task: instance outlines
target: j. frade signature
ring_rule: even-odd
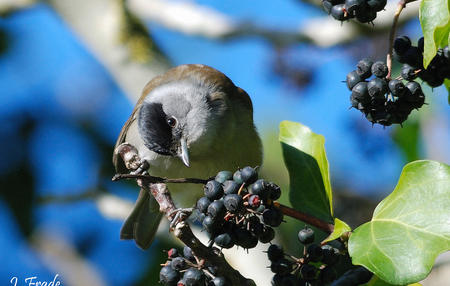
[[[11,278],[10,283],[14,286],[19,286],[23,285],[30,286],[62,286],[62,285],[58,278],[59,274],[56,274],[53,279],[52,281],[42,281],[38,280],[37,276],[33,276],[25,278],[24,280],[24,284],[21,284],[18,277],[15,276]]]

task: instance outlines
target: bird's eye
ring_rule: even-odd
[[[177,122],[176,118],[172,117],[168,117],[170,118],[167,118],[167,122],[169,126],[173,128],[173,126],[174,128]]]

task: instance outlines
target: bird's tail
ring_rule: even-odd
[[[143,249],[147,249],[151,244],[154,238],[163,214],[159,210],[159,205],[151,194],[143,188],[141,188],[138,198],[132,211],[125,221],[121,229],[120,234],[120,239],[134,239],[138,246]]]

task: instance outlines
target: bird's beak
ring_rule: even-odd
[[[179,157],[186,166],[188,167],[190,166],[189,157],[189,153],[186,140],[185,138],[181,138],[180,141],[180,149],[181,149],[178,154]]]

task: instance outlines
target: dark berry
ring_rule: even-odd
[[[285,276],[280,274],[275,274],[272,278],[271,285],[274,286],[284,286],[283,281],[283,280]]]
[[[270,245],[267,251],[269,261],[275,261],[280,259],[284,257],[284,252],[281,246],[275,245],[277,244],[274,244]]]
[[[226,208],[225,208],[223,200],[215,200],[215,201],[211,203],[208,207],[207,211],[207,215],[215,219],[218,218],[223,218],[226,212]]]
[[[225,208],[230,212],[234,214],[235,213],[237,213],[243,210],[244,206],[243,204],[243,200],[241,196],[237,194],[228,194],[230,195],[226,195],[223,200]]]
[[[365,8],[367,9],[362,9],[356,13],[356,19],[362,23],[369,23],[376,19],[376,11],[369,9]],[[373,71],[372,72],[373,74]]]
[[[202,213],[206,213],[209,205],[211,204],[211,201],[206,197],[202,197],[197,201],[196,206],[196,208]]]
[[[305,228],[300,230],[298,234],[298,238],[300,242],[300,243],[305,244],[303,245],[309,244],[314,242],[315,235],[314,234],[314,230],[306,226]]]
[[[402,37],[398,37],[395,39],[393,47],[396,54],[401,56],[405,54],[411,46],[411,42],[409,38],[410,37],[404,36],[400,36]]]
[[[417,47],[411,46],[406,52],[399,60],[402,63],[406,63],[416,68],[422,68],[423,66],[423,56],[419,49]]]
[[[401,97],[405,95],[406,89],[406,88],[402,81],[396,79],[392,79],[391,81],[390,79],[388,86],[390,91],[393,95],[397,97]]]
[[[253,183],[258,179],[258,175],[255,169],[251,167],[247,166],[240,170],[242,179],[247,185],[249,185]]]
[[[281,258],[281,259],[274,261],[273,260],[270,267],[272,272],[278,274],[285,275],[289,274],[292,270],[292,262],[284,258]]]
[[[212,201],[212,200],[216,200],[221,198],[222,197],[224,192],[223,191],[222,184],[214,180],[209,180],[205,186],[204,191],[206,197]]]
[[[161,268],[159,278],[160,278],[160,282],[168,286],[175,286],[177,283],[180,277],[179,272],[174,270],[171,266],[165,266]]]
[[[217,233],[221,226],[220,220],[219,219],[215,219],[210,216],[207,216],[203,219],[202,224],[203,226],[208,233],[213,234]]]
[[[337,20],[342,21],[349,19],[351,17],[350,14],[346,13],[345,10],[345,4],[336,4],[338,5],[334,5],[331,9],[331,16]]]
[[[219,267],[219,266],[214,265],[210,265],[207,267],[209,272],[213,275],[217,275]]]
[[[267,200],[270,196],[270,192],[268,188],[268,183],[262,179],[259,179],[252,185],[250,189],[250,193],[254,195],[258,195],[260,199],[265,200]]]
[[[360,11],[365,8],[366,5],[365,0],[345,0],[345,11],[351,15],[354,15],[358,12],[356,11]]]
[[[420,84],[414,81],[409,81],[406,85],[406,86],[413,96],[419,95],[423,94]]]
[[[233,179],[237,184],[242,185],[244,183],[244,179],[243,178],[240,170],[237,170],[233,175]]]
[[[224,192],[226,195],[231,194],[237,194],[239,190],[240,187],[241,186],[234,181],[232,180],[228,180],[223,183],[223,188]]]
[[[195,258],[191,248],[187,246],[186,245],[183,249],[183,254],[184,258],[185,258],[190,261],[195,261]]]
[[[208,286],[226,286],[226,282],[225,278],[221,277],[215,277],[215,278],[211,280],[208,284]]]
[[[308,280],[313,280],[316,276],[317,270],[314,266],[307,264],[305,264],[301,266],[300,270],[301,276],[302,274],[303,279]]]
[[[323,245],[322,248],[323,255],[322,262],[328,265],[333,265],[337,263],[339,259],[339,255],[337,249],[336,250],[332,247],[328,245]]]
[[[419,51],[423,53],[424,49],[424,37],[421,37],[418,41],[418,47]]]
[[[413,81],[406,83],[406,86],[412,94],[410,96],[406,98],[407,101],[411,103],[411,105],[415,108],[421,108],[425,101],[425,95],[424,95],[422,90],[420,84],[414,81]]]
[[[388,69],[387,65],[384,62],[380,61],[376,61],[372,66],[371,70],[373,75],[374,75],[377,77],[382,78],[386,77],[388,73]]]
[[[204,284],[205,277],[204,272],[195,268],[191,267],[184,273],[183,278],[184,281],[186,286],[203,286]]]
[[[410,81],[414,80],[417,76],[416,72],[415,74],[415,69],[409,65],[408,64],[404,64],[401,69],[401,75],[403,79]]]
[[[336,280],[333,283],[333,285],[361,285],[366,283],[372,278],[373,274],[369,271],[363,267],[356,267],[358,268],[353,268],[347,271]]]
[[[361,79],[366,79],[370,77],[372,73],[371,70],[373,63],[370,59],[366,58],[361,60],[360,60],[357,65],[356,73],[360,76]],[[351,91],[351,88],[350,89]]]
[[[282,284],[284,286],[298,286],[299,284],[298,278],[294,275],[292,274],[288,274],[283,277]]]
[[[179,256],[179,253],[177,249],[176,248],[172,248],[166,253],[168,254],[168,258],[171,259],[172,259]]]
[[[254,248],[257,244],[258,242],[258,238],[249,231],[246,229],[240,228],[236,228],[238,229],[235,229],[234,233],[236,240],[236,244],[246,249]]]
[[[370,102],[370,97],[368,93],[367,84],[367,82],[360,82],[353,87],[352,92],[352,97],[364,105],[365,104],[369,102]]]
[[[177,257],[173,259],[171,263],[171,266],[174,270],[179,271],[184,270],[186,267],[186,262],[185,258],[181,257]]]
[[[262,216],[263,218],[264,223],[270,226],[275,227],[279,226],[283,220],[283,213],[277,208],[271,208],[269,209],[265,209]]]
[[[262,233],[258,236],[259,241],[263,243],[267,243],[273,240],[275,236],[275,232],[272,227],[266,226],[263,229]]]
[[[251,208],[258,208],[261,204],[261,200],[258,195],[251,195],[248,199],[248,203]]]
[[[387,3],[387,0],[368,0],[367,3],[368,7],[372,10],[378,12],[382,10],[383,10]]]
[[[251,231],[254,234],[258,236],[262,233],[264,226],[261,222],[258,216],[255,215],[253,216],[248,217],[247,224],[247,229]]]
[[[231,234],[227,233],[223,233],[215,237],[214,241],[219,247],[228,249],[229,248],[233,247],[235,242],[233,237]]]
[[[227,179],[228,180],[232,179],[233,173],[229,171],[221,171],[216,175],[215,180],[220,183],[224,183]]]
[[[385,79],[381,78],[372,78],[367,85],[368,92],[371,97],[383,97],[386,93],[388,89],[388,87]]]
[[[361,77],[358,75],[357,71],[353,71],[347,74],[347,76],[346,81],[348,89],[350,90],[358,83],[362,81]]]
[[[319,245],[315,244],[310,244],[306,249],[306,251],[310,260],[314,262],[317,262],[321,260],[323,256],[323,251],[322,249]]]
[[[320,270],[320,279],[323,284],[327,284],[333,282],[337,277],[336,271],[332,268],[330,267],[326,267]]]
[[[358,109],[358,108],[360,104],[359,100],[352,95],[350,97],[351,107]]]
[[[280,198],[281,196],[281,188],[277,185],[274,183],[270,182],[268,185],[268,188],[270,193],[269,198],[272,200],[276,200]]]

